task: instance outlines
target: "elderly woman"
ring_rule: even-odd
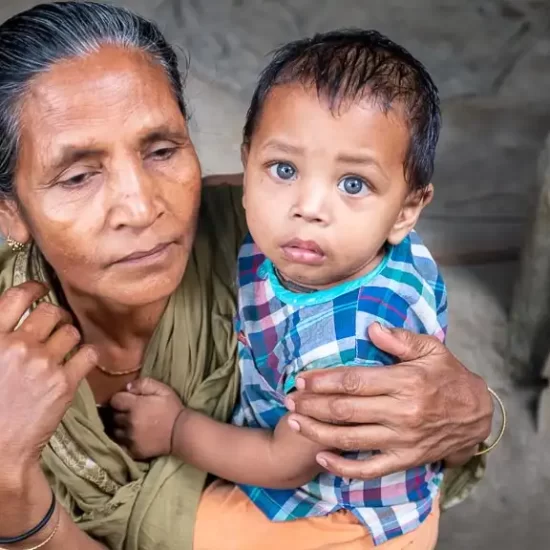
[[[238,377],[232,319],[235,312],[233,273],[237,249],[245,230],[238,186],[201,184],[200,167],[186,126],[187,113],[175,54],[154,25],[122,9],[99,4],[70,2],[38,6],[0,25],[0,232],[8,237],[0,256],[0,544],[1,548],[89,549],[190,549],[207,526],[194,522],[207,475],[170,457],[137,463],[112,438],[111,397],[139,376],[151,376],[170,385],[188,406],[227,421],[236,401]],[[493,407],[485,383],[463,367],[435,340],[404,333],[377,333],[375,343],[405,362],[383,370],[343,368],[313,375],[294,397],[303,434],[333,448],[381,448],[382,460],[352,464],[334,454],[329,468],[342,475],[368,478],[441,459],[455,464],[467,461],[489,433]]]

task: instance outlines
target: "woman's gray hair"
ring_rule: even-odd
[[[98,50],[104,44],[138,49],[146,53],[165,70],[182,113],[187,119],[187,113],[183,93],[183,83],[176,54],[155,24],[123,8],[92,2],[78,2],[70,1],[38,5],[27,11],[18,14],[0,25],[0,198],[15,198],[14,177],[18,155],[20,107],[33,79],[51,68],[54,64],[66,59],[87,55]]]

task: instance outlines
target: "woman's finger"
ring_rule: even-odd
[[[74,392],[85,377],[97,366],[98,356],[97,352],[93,346],[85,345],[80,348],[66,363],[64,369],[71,388]]]
[[[7,333],[13,331],[26,311],[31,307],[33,303],[47,294],[48,290],[43,284],[33,281],[28,281],[18,286],[12,287],[6,290],[0,297],[0,310],[2,314],[0,317],[0,333]]]
[[[319,421],[336,424],[391,424],[391,419],[395,417],[401,405],[395,398],[387,396],[365,397],[360,397],[344,395],[322,395],[306,392],[295,392],[287,398],[287,408],[292,411],[304,416],[309,416]]]
[[[371,425],[339,426],[323,423],[301,415],[291,414],[287,420],[299,425],[299,433],[309,439],[316,442],[325,447],[345,451],[362,451],[383,450],[400,446],[399,434],[388,427],[376,424]]]
[[[374,345],[378,348],[393,356],[398,358],[402,361],[413,361],[432,354],[437,353],[438,349],[444,350],[443,344],[433,336],[424,335],[415,333],[402,329],[398,329],[382,327],[379,323],[374,323],[368,327],[368,335]]]
[[[376,454],[365,460],[358,460],[343,458],[345,457],[329,452],[322,452],[317,455],[317,462],[324,468],[335,475],[340,477],[367,480],[376,479],[400,471],[406,470],[409,466],[403,462],[399,455],[391,453],[384,453]]]
[[[355,367],[340,367],[323,370],[318,370],[306,372],[299,375],[296,385],[298,390],[303,390],[319,394],[341,394],[354,395],[366,397],[373,396],[389,395],[395,392],[400,380],[400,373],[395,371],[397,367],[388,368],[384,366],[380,367],[357,366]]]
[[[58,326],[72,322],[70,314],[61,308],[49,303],[43,303],[38,305],[28,316],[17,330],[19,332],[23,332],[29,335],[35,340],[41,342],[45,342]]]
[[[46,343],[49,355],[53,359],[58,363],[62,363],[67,355],[78,345],[81,339],[80,332],[73,325],[65,324],[56,330]]]

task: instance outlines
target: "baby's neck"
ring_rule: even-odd
[[[312,293],[320,289],[319,288],[309,287],[293,281],[284,277],[284,276],[274,265],[274,271],[279,281],[284,288],[292,292],[305,294]]]
[[[274,271],[277,278],[283,287],[287,290],[297,293],[307,294],[336,287],[341,284],[356,280],[367,275],[377,268],[383,259],[387,252],[387,248],[385,245],[377,254],[376,256],[366,263],[362,268],[347,276],[331,282],[321,285],[307,285],[301,282],[297,282],[284,276],[277,267],[273,265]]]

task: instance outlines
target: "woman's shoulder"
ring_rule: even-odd
[[[211,211],[215,208],[217,215],[221,212],[233,217],[239,222],[244,221],[244,209],[242,205],[242,190],[243,174],[228,174],[226,175],[214,175],[203,178],[202,183],[202,204],[203,210]]]
[[[231,174],[218,174],[205,176],[202,181],[203,187],[208,189],[224,187],[228,186],[233,188],[242,189],[243,179],[243,173],[235,173]]]
[[[247,229],[244,209],[242,205],[242,174],[232,174],[230,175],[222,175],[210,176],[203,179],[202,201],[199,222],[199,231],[206,231],[216,240],[217,244],[223,243],[223,248],[229,248],[235,256],[247,233]]]

